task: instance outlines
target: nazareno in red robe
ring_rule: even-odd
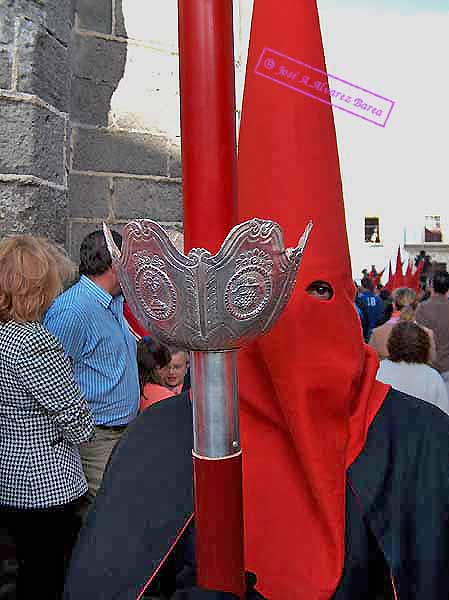
[[[312,220],[314,225],[293,296],[281,318],[270,333],[240,353],[239,380],[241,407],[241,433],[244,463],[245,539],[246,568],[257,573],[259,592],[272,600],[330,600],[337,587],[343,568],[345,549],[345,495],[346,471],[364,447],[368,428],[382,404],[388,388],[375,381],[378,361],[364,344],[359,318],[354,307],[354,294],[345,221],[342,186],[333,117],[331,106],[256,73],[256,67],[265,47],[321,70],[326,71],[316,0],[255,0],[239,144],[239,221],[256,217],[277,221],[283,228],[286,246],[294,246],[308,221]],[[331,285],[334,295],[329,301],[310,296],[306,291],[310,283],[321,280]],[[280,56],[270,68],[279,70],[285,64]]]
[[[362,539],[365,515],[373,520],[381,514],[390,523],[382,551],[406,598],[421,598],[424,589],[432,600],[448,596],[447,563],[449,540],[447,522],[447,451],[449,420],[438,409],[392,391],[385,400],[388,388],[375,381],[378,360],[364,344],[354,300],[335,133],[330,106],[256,75],[253,70],[265,46],[323,70],[325,65],[315,0],[256,0],[239,148],[239,220],[257,217],[277,220],[283,228],[287,245],[295,245],[309,218],[315,225],[300,271],[296,290],[282,318],[270,334],[240,354],[241,421],[244,470],[246,568],[257,573],[257,587],[269,600],[329,600],[337,589],[338,598],[366,597],[354,592],[349,569],[339,587],[345,556],[345,529],[356,529]],[[192,509],[191,451],[192,443],[191,407],[188,399],[179,395],[148,408],[129,429],[115,451],[101,489],[80,536],[70,564],[65,595],[66,600],[142,598],[146,585],[151,582],[190,521]],[[331,284],[334,294],[329,302],[310,296],[305,290],[317,279]],[[378,543],[385,532],[384,520],[369,523]],[[348,522],[345,522],[345,492],[350,487],[359,493],[355,507],[355,494],[348,494]],[[216,240],[205,237],[201,246],[214,248]],[[393,493],[383,495],[387,477]]]

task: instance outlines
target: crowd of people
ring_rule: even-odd
[[[65,563],[77,534],[100,487],[105,469],[115,446],[129,425],[139,413],[150,405],[188,389],[188,354],[181,349],[161,346],[147,336],[137,342],[124,316],[124,301],[102,230],[94,231],[81,242],[78,280],[74,283],[74,266],[65,251],[45,239],[31,236],[19,236],[6,239],[0,244],[0,390],[0,525],[7,530],[15,544],[18,566],[15,596],[16,600],[29,600],[36,597],[54,600],[62,597]],[[121,246],[121,236],[113,231],[114,241]]]
[[[414,289],[406,287],[397,288],[391,293],[380,284],[375,286],[372,278],[366,273],[357,289],[356,305],[366,340],[375,350],[380,361],[378,380],[391,385],[396,389],[415,397],[431,402],[449,415],[449,273],[441,270],[434,273],[426,289],[421,289],[418,295]]]
[[[112,455],[119,441],[139,414],[160,402],[190,390],[189,355],[181,348],[167,348],[148,335],[136,336],[125,317],[123,294],[102,231],[95,231],[85,237],[80,247],[79,276],[74,278],[74,266],[64,251],[44,238],[21,236],[6,238],[0,245],[0,470],[0,521],[14,541],[18,566],[14,599],[27,600],[36,597],[36,589],[45,590],[45,600],[62,599],[65,568],[78,534],[97,495]],[[366,342],[376,351],[380,362],[376,378],[404,394],[431,403],[449,415],[449,273],[438,270],[429,282],[430,293],[400,286],[391,293],[365,273],[357,290],[355,302]],[[322,283],[307,292],[322,301],[332,300],[332,292]],[[121,236],[113,231],[114,242],[121,247]]]

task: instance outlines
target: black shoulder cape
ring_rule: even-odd
[[[344,574],[334,600],[393,598],[392,583],[399,600],[442,600],[449,597],[449,417],[431,404],[391,389],[371,426],[363,451],[348,471],[347,487],[346,552]]]
[[[399,600],[441,600],[449,598],[449,417],[434,406],[391,389],[371,426],[363,451],[348,471],[346,519],[346,555],[343,575],[333,600],[389,600],[394,598],[393,585]],[[142,413],[125,434],[113,454],[99,493],[82,530],[69,567],[64,600],[136,600],[142,597],[143,591],[173,550],[189,523],[193,512],[191,450],[193,444],[191,406],[187,395],[183,394],[154,405]],[[183,551],[184,564],[192,561],[192,548],[188,543]],[[177,566],[178,573],[184,568],[182,564]]]

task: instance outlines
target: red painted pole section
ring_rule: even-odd
[[[240,598],[244,598],[244,566],[242,497],[242,458],[239,454],[225,459],[206,459],[194,456],[196,536],[196,555],[199,585],[205,588],[235,593]]]
[[[179,0],[179,41],[181,108],[181,139],[183,179],[185,252],[193,247],[203,247],[215,253],[236,221],[237,176],[236,157],[235,98],[232,0]]]
[[[237,204],[237,174],[232,0],[178,0],[181,110],[181,127],[184,211],[184,246],[186,254],[192,247],[202,247],[216,253],[232,227],[236,224]],[[195,483],[195,523],[197,539],[198,584],[203,588],[231,592],[243,599],[244,593],[243,521],[241,456],[231,458],[210,460],[206,457],[194,457]]]

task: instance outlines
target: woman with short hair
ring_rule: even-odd
[[[63,286],[62,275],[67,273],[67,257],[48,240],[26,235],[7,238],[0,243],[0,514],[16,544],[19,567],[17,586],[17,600],[26,600],[35,597],[57,600],[62,596],[64,571],[64,546],[73,523],[74,503],[88,490],[77,445],[90,439],[94,433],[94,422],[86,401],[73,378],[72,369],[60,343],[41,323],[44,314]]]
[[[443,380],[438,371],[429,365],[430,350],[431,346],[429,336],[422,327],[411,321],[402,321],[395,325],[391,331],[388,341],[389,358],[381,361],[377,375],[377,379],[402,392],[431,403],[437,406],[449,415],[449,400],[447,390]]]

